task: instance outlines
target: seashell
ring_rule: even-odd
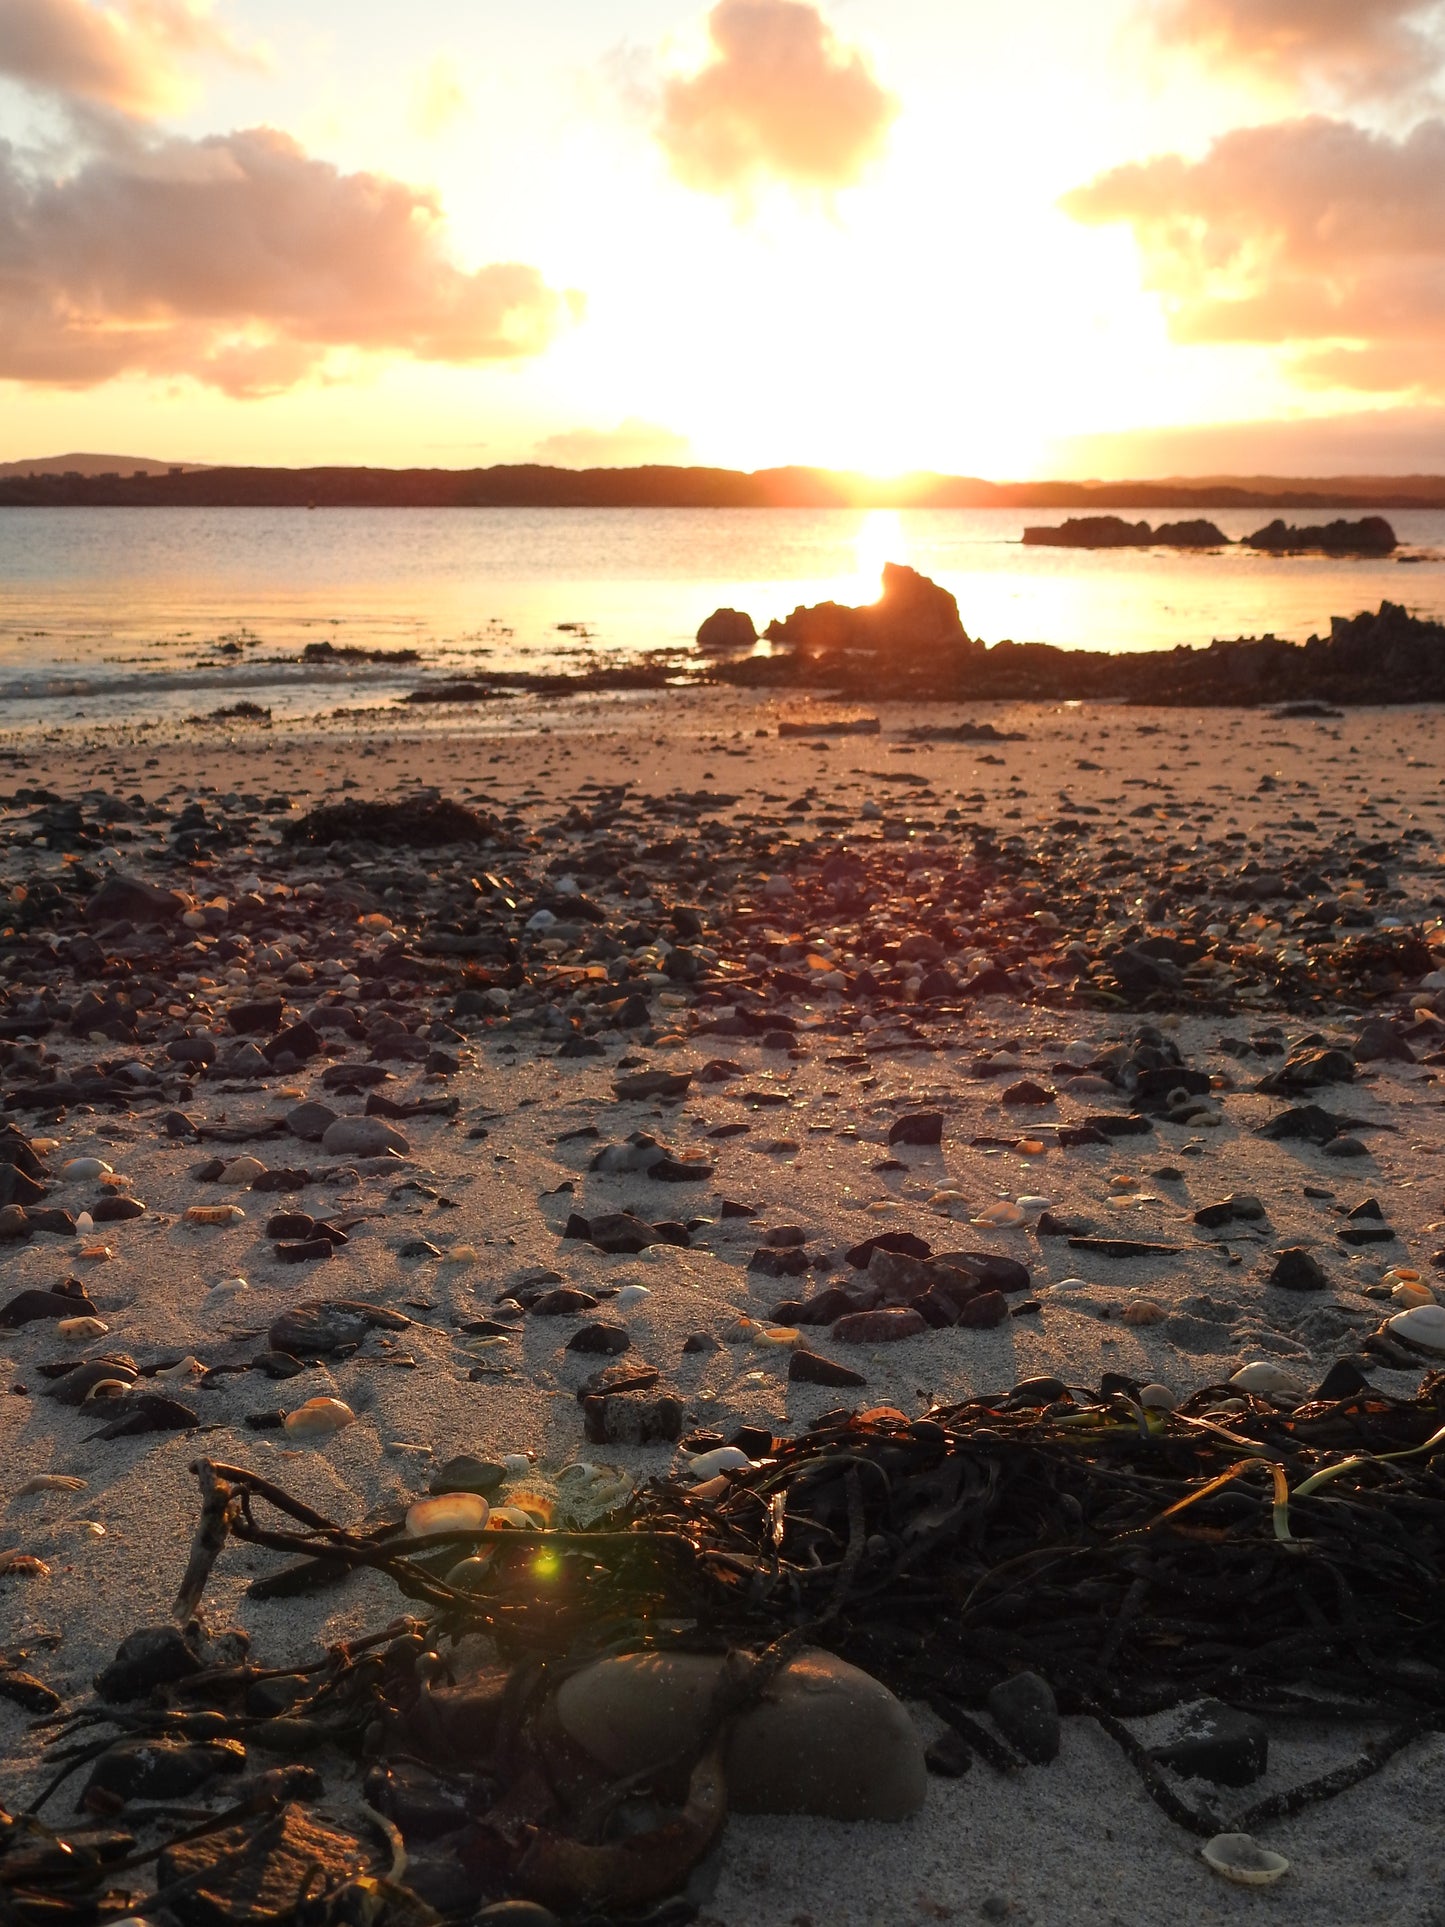
[[[486,1528],[490,1511],[487,1501],[478,1494],[459,1492],[425,1498],[412,1505],[406,1514],[405,1531],[409,1537],[418,1538],[438,1533],[477,1531]]]
[[[1018,1198],[1017,1205],[1027,1218],[1036,1218],[1051,1207],[1052,1200],[1039,1196],[1026,1194]]]
[[[16,1549],[0,1553],[0,1576],[50,1578],[50,1568],[44,1561],[34,1556],[21,1553]]]
[[[684,1468],[699,1482],[710,1480],[722,1473],[743,1469],[752,1464],[747,1454],[736,1446],[722,1446],[694,1456],[687,1461]]]
[[[67,1179],[81,1181],[95,1180],[112,1174],[113,1167],[99,1158],[81,1157],[67,1161],[62,1167],[62,1175]]]
[[[60,1337],[75,1342],[83,1342],[109,1334],[110,1327],[97,1317],[81,1316],[58,1321],[55,1330]]]
[[[1046,1150],[1046,1145],[1042,1140],[1026,1138],[1021,1140],[1016,1147],[1020,1154],[1027,1156],[1036,1156],[1043,1155]]]
[[[1124,1174],[1115,1174],[1109,1178],[1109,1190],[1117,1192],[1134,1191],[1138,1186],[1138,1179]]]
[[[286,1416],[283,1422],[285,1430],[290,1437],[303,1439],[326,1437],[352,1424],[356,1415],[342,1400],[326,1397],[314,1397]]]
[[[1394,1284],[1391,1294],[1392,1301],[1404,1309],[1416,1308],[1438,1303],[1430,1286],[1418,1279],[1402,1279]]]
[[[1026,1223],[1026,1213],[1019,1205],[1008,1200],[998,1200],[976,1215],[970,1222],[976,1226],[996,1228],[1016,1228]]]
[[[13,1494],[16,1499],[53,1491],[73,1492],[85,1489],[88,1481],[71,1475],[34,1475]]]
[[[1168,1314],[1158,1302],[1146,1297],[1139,1297],[1127,1302],[1121,1314],[1121,1321],[1127,1325],[1139,1327],[1150,1326],[1162,1322]]]
[[[532,1531],[538,1529],[538,1520],[528,1511],[516,1506],[506,1505],[491,1508],[488,1524],[489,1530],[504,1530],[508,1529]]]
[[[114,1257],[114,1249],[106,1244],[95,1244],[83,1247],[78,1254],[79,1259],[95,1262],[105,1262]]]
[[[729,1344],[751,1343],[762,1328],[758,1321],[744,1315],[738,1317],[722,1334],[724,1341]]]
[[[214,1226],[229,1226],[243,1221],[246,1214],[240,1206],[228,1205],[200,1205],[189,1207],[184,1214],[184,1221],[192,1224]]]
[[[151,1376],[160,1380],[172,1380],[203,1375],[208,1369],[195,1355],[186,1355],[182,1359],[167,1367],[156,1370]]]
[[[1170,1389],[1159,1383],[1151,1383],[1141,1388],[1139,1401],[1146,1411],[1168,1411],[1174,1409],[1177,1399]]]
[[[1395,1314],[1386,1321],[1390,1334],[1424,1350],[1445,1353],[1445,1307],[1437,1303],[1416,1306]]]
[[[614,1302],[619,1309],[627,1309],[642,1302],[651,1295],[651,1289],[640,1284],[626,1284],[617,1293]]]
[[[1296,1378],[1281,1366],[1268,1361],[1255,1361],[1247,1364],[1229,1378],[1228,1383],[1234,1390],[1268,1396],[1279,1393],[1297,1393],[1304,1389]]]
[[[78,1235],[87,1235],[94,1230],[94,1219],[90,1211],[81,1211],[75,1219],[75,1227]]]
[[[509,1477],[524,1476],[529,1475],[533,1467],[530,1455],[519,1453],[505,1456],[502,1461],[503,1469]]]
[[[123,1397],[132,1388],[129,1381],[116,1378],[106,1378],[98,1381],[89,1388],[82,1402],[86,1403],[116,1399]]]
[[[753,1341],[756,1346],[767,1348],[790,1348],[800,1343],[801,1333],[795,1328],[780,1326],[758,1326],[753,1335]]]
[[[1055,1291],[1071,1291],[1089,1289],[1089,1282],[1081,1277],[1071,1276],[1058,1281],[1051,1288]]]
[[[1201,1856],[1214,1872],[1237,1884],[1255,1886],[1273,1884],[1289,1870],[1289,1861],[1282,1856],[1258,1845],[1250,1835],[1239,1833],[1224,1833],[1213,1837],[1201,1850]]]
[[[519,1490],[509,1494],[510,1509],[522,1511],[527,1515],[532,1526],[537,1529],[546,1529],[551,1526],[555,1512],[555,1505],[549,1496],[534,1490]]]
[[[448,1264],[467,1264],[476,1262],[479,1255],[475,1247],[469,1244],[463,1244],[454,1247],[443,1255],[442,1262]]]
[[[1417,1268],[1401,1265],[1389,1267],[1382,1275],[1381,1283],[1407,1282],[1421,1282],[1421,1274]]]
[[[30,1140],[31,1150],[39,1157],[43,1157],[58,1149],[60,1141],[54,1138],[44,1137],[37,1137]]]

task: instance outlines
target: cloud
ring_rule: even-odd
[[[580,428],[547,437],[535,446],[536,460],[568,468],[627,467],[658,464],[671,465],[686,463],[692,452],[688,438],[662,426],[631,416],[613,430]]]
[[[183,63],[208,55],[238,65],[259,66],[259,58],[236,41],[214,15],[211,0],[111,0],[111,4],[90,4],[90,0],[0,0],[0,74],[29,88],[143,117],[160,113],[179,104],[185,94]]]
[[[1445,120],[1428,118],[1399,140],[1343,121],[1314,117],[1228,132],[1197,162],[1173,154],[1117,168],[1065,197],[1064,208],[1083,222],[1129,224],[1141,252],[1146,284],[1162,295],[1173,336],[1183,342],[1272,344],[1294,348],[1293,370],[1302,380],[1363,390],[1445,392]]]
[[[453,61],[445,55],[438,55],[419,76],[413,88],[409,120],[414,131],[428,139],[438,138],[470,113],[470,102]]]
[[[881,150],[898,103],[876,80],[863,53],[840,42],[817,8],[800,0],[720,0],[708,17],[711,57],[696,74],[666,81],[655,131],[676,176],[688,186],[709,193],[735,193],[766,177],[805,187],[838,188],[854,183]]]
[[[1213,63],[1289,83],[1315,79],[1348,96],[1361,98],[1407,90],[1434,75],[1445,52],[1432,30],[1441,20],[1440,0],[1166,0],[1148,17],[1155,36],[1165,45],[1186,49]]]
[[[258,128],[197,140],[119,134],[60,179],[31,170],[9,143],[0,142],[0,379],[84,387],[122,375],[187,376],[237,397],[277,392],[323,371],[336,350],[457,364],[521,359],[541,352],[580,307],[580,298],[549,289],[536,268],[511,262],[467,271],[454,262],[437,198],[385,175],[341,172],[274,130]]]

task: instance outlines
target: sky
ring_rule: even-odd
[[[1445,0],[758,0],[174,0],[0,0],[0,460],[92,449],[186,461],[456,467],[534,460],[577,466],[696,461],[750,469],[798,461],[888,475],[922,469],[981,475],[1335,474],[1445,470]]]

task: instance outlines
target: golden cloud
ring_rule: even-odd
[[[1359,98],[1410,89],[1433,74],[1442,62],[1442,46],[1430,30],[1440,19],[1440,0],[1166,0],[1148,17],[1156,37],[1167,46],[1179,46],[1217,65],[1255,72],[1277,81],[1321,80],[1337,92]]]
[[[720,0],[708,17],[711,57],[695,75],[671,78],[664,84],[656,132],[676,176],[688,186],[710,193],[732,193],[768,178],[806,187],[838,188],[854,183],[881,151],[898,105],[877,80],[863,53],[842,43],[817,8],[800,0]]]
[[[1270,344],[1296,348],[1292,368],[1303,380],[1372,391],[1445,391],[1445,121],[1428,118],[1399,140],[1334,118],[1313,117],[1234,131],[1220,138],[1198,162],[1171,155],[1117,168],[1065,197],[1064,208],[1084,223],[1127,223],[1140,249],[1147,285],[1162,295],[1174,338],[1185,342]]]
[[[207,55],[238,65],[258,66],[258,55],[239,44],[216,17],[210,0],[111,0],[110,4],[94,5],[85,0],[0,0],[0,73],[34,89],[144,117],[164,112],[184,98],[184,64]]]
[[[0,379],[87,387],[119,375],[188,376],[238,397],[278,391],[321,371],[339,349],[462,365],[534,357],[580,311],[580,297],[552,290],[535,267],[510,262],[467,271],[454,261],[436,196],[378,173],[343,173],[275,130],[258,128],[197,140],[118,137],[61,179],[35,173],[8,144],[0,143]]]

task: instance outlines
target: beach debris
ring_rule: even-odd
[[[1215,1835],[1201,1849],[1201,1856],[1212,1871],[1235,1884],[1250,1886],[1263,1886],[1273,1884],[1289,1871],[1290,1861],[1272,1850],[1260,1847],[1248,1833],[1232,1832]]]
[[[354,1423],[356,1415],[344,1401],[332,1397],[318,1396],[307,1400],[299,1407],[286,1415],[283,1423],[287,1436],[305,1440],[322,1439],[333,1435]]]

